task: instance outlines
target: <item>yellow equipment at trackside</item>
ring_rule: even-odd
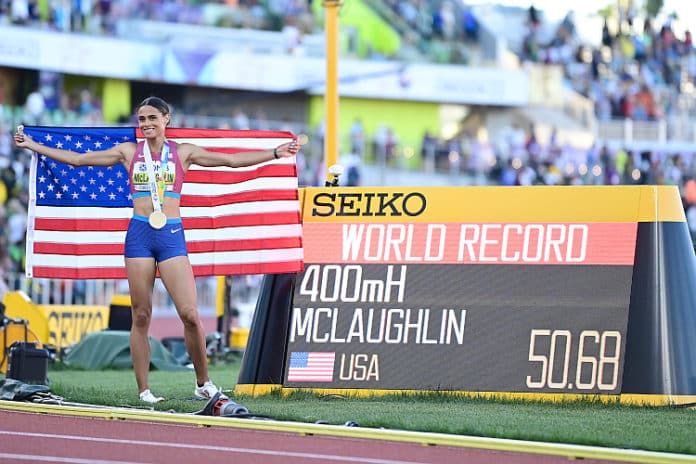
[[[6,307],[6,316],[11,318],[28,320],[28,326],[41,344],[54,347],[60,349],[78,342],[87,333],[104,330],[108,327],[110,306],[82,305],[38,305],[33,303],[23,291],[13,291],[5,294],[3,301]]]

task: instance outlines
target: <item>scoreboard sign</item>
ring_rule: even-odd
[[[434,390],[603,394],[620,394],[639,216],[640,190],[599,187],[524,188],[485,187],[441,188],[318,188],[305,190],[303,213],[304,271],[296,277],[287,333],[283,387],[331,389]]]

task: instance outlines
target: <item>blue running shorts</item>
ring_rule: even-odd
[[[166,225],[161,229],[155,229],[149,225],[148,218],[138,215],[134,215],[130,221],[125,240],[125,258],[154,258],[156,262],[161,262],[170,258],[180,256],[187,256],[187,251],[184,232],[180,218],[168,219]]]

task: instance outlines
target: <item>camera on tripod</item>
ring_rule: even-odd
[[[339,186],[339,176],[343,173],[344,169],[342,165],[338,164],[335,164],[329,167],[329,174],[332,176],[332,180],[326,180],[325,185],[327,187],[335,187]]]

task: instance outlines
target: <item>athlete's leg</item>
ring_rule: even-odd
[[[158,264],[161,278],[174,303],[179,316],[184,326],[184,336],[187,350],[194,366],[197,382],[199,386],[209,379],[204,328],[198,313],[196,288],[193,271],[188,256],[177,256],[164,260]]]
[[[132,325],[130,335],[130,347],[136,381],[140,393],[149,388],[148,378],[151,354],[149,339],[149,328],[152,316],[152,297],[156,268],[154,258],[125,258],[131,300],[132,316]]]

